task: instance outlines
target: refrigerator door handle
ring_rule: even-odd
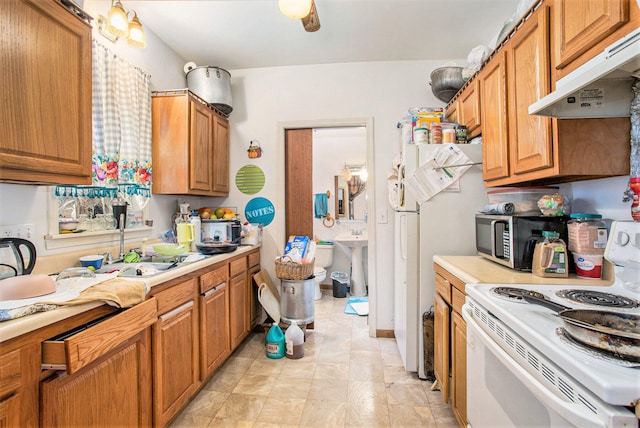
[[[402,260],[407,261],[407,215],[402,215],[400,218],[400,253]]]

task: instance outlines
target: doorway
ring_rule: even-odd
[[[367,138],[366,162],[370,179],[367,184],[368,188],[367,210],[370,214],[375,212],[375,166],[374,153],[373,118],[356,118],[354,119],[318,120],[287,122],[278,122],[277,158],[279,163],[278,168],[278,190],[276,200],[276,207],[285,214],[281,216],[276,216],[275,222],[276,230],[275,236],[277,248],[284,248],[288,227],[298,227],[293,223],[287,223],[291,216],[287,214],[287,176],[288,164],[286,146],[287,131],[296,130],[306,130],[300,133],[291,133],[297,137],[304,136],[306,132],[311,133],[312,129],[323,128],[354,127],[365,127]],[[375,337],[376,333],[376,287],[375,256],[376,252],[374,220],[368,222],[367,229],[369,244],[367,259],[368,270],[367,268],[369,304],[369,312],[368,323],[370,336]],[[308,198],[312,197],[311,190],[304,192]],[[309,210],[312,205],[308,203]],[[308,218],[312,218],[312,212]]]

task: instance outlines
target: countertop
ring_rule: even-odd
[[[614,269],[612,264],[605,260],[603,267],[603,279],[598,280],[578,278],[574,273],[567,278],[547,278],[539,277],[528,272],[520,272],[498,264],[480,256],[448,256],[434,255],[433,261],[463,281],[468,284],[481,283],[504,284],[568,285],[595,286],[606,286],[614,283]]]
[[[95,302],[74,306],[61,306],[57,309],[50,311],[37,313],[12,320],[6,321],[0,323],[0,341],[6,341],[54,323],[74,316],[106,304],[100,300]],[[211,256],[200,261],[177,267],[166,272],[147,278],[143,279],[151,288],[155,286],[204,268],[226,260],[249,252],[261,246],[256,244],[255,246],[239,246],[237,250],[233,252]]]

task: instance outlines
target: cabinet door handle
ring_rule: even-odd
[[[194,304],[193,300],[188,302],[187,302],[180,306],[164,314],[159,317],[160,321],[166,321],[166,320],[171,318],[176,315],[191,308]]]
[[[206,297],[210,296],[213,293],[220,290],[226,286],[226,282],[222,282],[206,292],[201,294],[201,296]]]

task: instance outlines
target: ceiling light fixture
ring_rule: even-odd
[[[109,32],[118,36],[121,37],[127,36],[129,29],[127,13],[119,0],[114,3],[112,1],[112,6],[108,13],[107,18],[107,28]]]
[[[350,168],[345,164],[344,168],[340,174],[340,178],[344,180],[344,181],[348,181],[352,178],[352,174]]]
[[[129,30],[128,34],[127,39],[128,44],[141,49],[146,47],[146,37],[144,31],[135,11],[133,11],[134,16],[129,24],[128,28]]]
[[[146,37],[141,23],[135,11],[126,11],[119,0],[116,1],[112,0],[112,7],[109,11],[106,17],[99,15],[97,21],[99,33],[114,44],[120,37],[126,37],[128,44],[141,49],[146,47]],[[130,22],[129,20],[129,14],[134,14]]]
[[[290,18],[295,19],[300,19],[306,17],[310,13],[312,5],[312,0],[278,0],[278,5],[280,10],[282,14]]]

